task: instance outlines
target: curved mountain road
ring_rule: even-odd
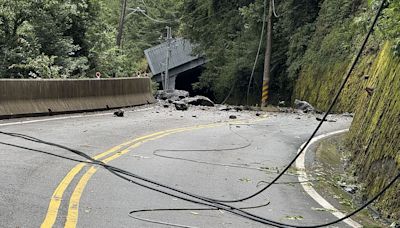
[[[90,115],[75,117],[68,116],[0,121],[0,131],[19,133],[27,135],[82,151],[109,164],[174,187],[200,195],[221,199],[235,199],[247,196],[257,191],[290,161],[318,123],[312,115],[282,114],[266,113],[265,117],[258,117],[252,112],[229,113],[210,110],[193,109],[184,113],[159,107],[149,109],[132,111],[123,118],[114,117],[110,114]],[[161,225],[131,218],[128,213],[134,210],[158,208],[197,208],[202,207],[134,185],[116,177],[103,168],[79,163],[16,147],[27,147],[77,159],[83,159],[67,151],[46,145],[31,142],[18,138],[0,135],[0,227],[163,227]],[[270,202],[268,206],[249,210],[250,212],[281,222],[301,225],[322,223],[337,219],[329,212],[312,210],[321,206],[305,193],[298,181],[295,170],[291,170],[290,175],[285,175],[279,183],[262,194],[245,202],[233,205],[241,207],[260,205]],[[193,227],[267,227],[221,211],[170,211],[134,214],[141,218]],[[338,117],[336,123],[325,123],[322,133],[348,128],[351,122],[350,118]],[[228,123],[230,114],[238,114],[238,120]],[[337,227],[347,227],[341,223]]]

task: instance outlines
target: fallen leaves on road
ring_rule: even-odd
[[[296,216],[286,216],[285,218],[289,220],[302,220],[305,218],[302,216],[298,215]]]
[[[312,207],[311,209],[315,211],[330,212],[336,212],[336,210],[334,210],[323,208],[318,208]]]
[[[240,178],[239,180],[243,182],[248,182],[246,183],[251,182],[251,179],[247,178],[246,178]]]

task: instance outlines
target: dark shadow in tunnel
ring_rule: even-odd
[[[206,96],[212,99],[213,95],[209,92],[205,90],[194,90],[193,88],[193,84],[197,82],[199,82],[199,78],[203,72],[204,68],[200,66],[179,74],[176,79],[176,89],[181,90],[185,90],[189,92],[191,97],[192,96],[201,95]]]

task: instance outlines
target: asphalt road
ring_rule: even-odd
[[[318,123],[314,116],[308,115],[266,113],[266,117],[258,117],[251,112],[230,113],[210,110],[192,109],[186,112],[180,112],[155,106],[149,110],[138,110],[127,113],[126,117],[120,118],[107,114],[80,116],[60,116],[47,118],[40,118],[0,121],[0,130],[28,135],[82,151],[93,157],[107,151],[98,158],[112,165],[176,188],[207,197],[230,200],[245,197],[257,191],[290,161]],[[147,222],[130,217],[128,213],[134,210],[162,208],[202,208],[200,206],[149,190],[118,178],[105,169],[68,160],[0,143],[0,227],[77,227],[172,227]],[[281,222],[301,225],[318,224],[337,219],[329,212],[314,210],[320,206],[304,192],[292,170],[279,183],[260,195],[245,202],[233,205],[240,207],[246,207],[260,205],[270,202],[268,206],[247,211]],[[170,211],[133,214],[138,217],[190,227],[268,227],[258,223],[246,220],[223,211]],[[24,139],[1,135],[0,142],[31,148],[77,159],[83,159],[78,156],[59,148],[31,142]],[[337,122],[325,124],[321,133],[344,129],[349,127],[351,119],[338,116]],[[228,124],[230,114],[238,114],[238,119]],[[347,227],[344,223],[336,227]],[[21,121],[32,121],[27,123],[17,123]],[[167,150],[185,150],[183,151],[162,151]]]

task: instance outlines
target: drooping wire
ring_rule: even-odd
[[[262,30],[261,32],[259,44],[258,49],[255,60],[250,77],[247,89],[246,101],[246,105],[249,106],[249,98],[251,83],[252,83],[255,71],[258,61],[262,46],[265,29],[266,21],[266,12],[267,0],[264,0],[264,5],[263,10],[264,8],[263,17]]]
[[[276,18],[280,18],[279,17],[276,12],[275,4],[275,0],[272,0],[272,5],[273,13]]]
[[[156,208],[158,209],[148,209],[131,211],[129,214],[130,217],[135,219],[138,220],[150,223],[164,225],[175,227],[188,228],[198,228],[196,227],[178,224],[164,222],[162,221],[154,220],[150,219],[142,218],[138,216],[134,216],[134,214],[140,213],[159,212],[183,211],[220,211],[220,209],[214,208],[174,208],[160,209]],[[267,203],[262,205],[247,207],[242,207],[239,209],[245,210],[256,209],[266,207],[271,203],[269,202]]]

